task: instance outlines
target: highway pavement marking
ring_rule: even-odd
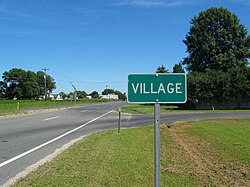
[[[45,119],[42,121],[47,121],[55,119],[60,118],[60,116],[55,116],[57,117],[53,117]]]
[[[74,132],[91,123],[111,113],[112,112],[114,111],[112,110],[108,112],[89,121],[88,122],[81,125],[80,126],[73,129],[59,136],[44,143],[27,151],[12,158],[4,162],[0,163],[0,168],[12,162],[16,161],[16,160],[25,156],[39,149],[60,139]]]
[[[83,110],[79,112],[83,112],[82,113],[87,111],[88,110]]]

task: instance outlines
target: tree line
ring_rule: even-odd
[[[104,89],[101,94],[104,95],[113,94],[118,95],[118,99],[122,100],[126,100],[127,99],[126,94],[127,93],[123,93],[117,90],[111,89]],[[94,91],[89,94],[88,94],[84,91],[78,91],[80,90],[76,91],[76,93],[75,93],[78,99],[83,99],[87,97],[87,96],[91,96],[93,98],[100,98],[100,96],[98,92],[96,91]],[[60,92],[60,96],[61,95],[63,99],[68,98],[69,98],[75,94],[72,92],[68,94],[64,93],[65,92]]]
[[[41,71],[35,72],[37,73],[30,71],[26,71],[22,69],[16,68],[14,68],[9,71],[5,71],[2,77],[3,81],[0,81],[0,98],[15,99],[38,99],[42,97],[45,97],[48,92],[52,92],[56,87],[56,84],[53,78],[49,75],[45,74],[45,72]]]
[[[220,8],[212,7],[205,11],[201,11],[198,16],[192,17],[190,29],[183,41],[187,48],[187,52],[188,56],[183,59],[179,64],[175,64],[173,68],[173,73],[184,73],[186,68],[188,83],[188,106],[194,106],[202,101],[209,101],[212,107],[214,103],[223,103],[223,101],[229,100],[237,102],[241,99],[245,100],[250,103],[250,69],[248,61],[250,57],[250,37],[245,26],[241,24],[238,17],[227,9],[222,7]],[[4,81],[0,81],[0,97],[4,97],[10,99],[16,98],[21,99],[29,99],[38,98],[42,96],[56,88],[55,80],[50,76],[41,71],[35,73],[31,71],[27,71],[20,69],[14,68],[8,72],[4,72],[2,77]],[[106,94],[113,93],[118,95],[120,99],[126,98],[125,93],[124,94],[116,90],[109,89],[105,89],[102,94]],[[169,73],[163,64],[157,68],[156,73]],[[78,91],[77,94],[80,99],[86,97],[87,93],[83,91]],[[99,97],[98,92],[94,91],[90,94],[94,99]],[[46,77],[46,86],[45,84]]]
[[[196,104],[202,101],[209,102],[212,107],[216,103],[222,103],[227,100],[234,101],[239,107],[241,98],[249,102],[250,94],[250,69],[248,61],[250,57],[250,38],[244,25],[240,24],[239,18],[236,15],[225,8],[218,8],[212,7],[207,10],[201,12],[191,20],[191,25],[190,30],[183,41],[187,48],[188,56],[180,63],[174,65],[174,73],[183,73],[184,71],[182,67],[183,65],[187,71],[188,91],[188,101],[187,105],[194,108]],[[156,72],[161,73],[166,73],[168,72],[163,65],[158,67]]]
[[[3,81],[0,81],[0,98],[11,99],[39,99],[47,97],[47,94],[52,92],[56,87],[56,83],[54,79],[49,75],[42,71],[34,72],[30,71],[26,71],[18,68],[14,68],[9,71],[4,72],[2,77]],[[75,96],[79,99],[84,99],[89,95],[93,98],[100,98],[99,92],[94,91],[88,94],[84,91],[79,91],[79,90],[74,93],[69,93],[67,94],[63,92],[59,92],[63,99],[68,98]],[[110,89],[106,89],[101,93],[104,95],[110,94],[114,94],[118,95],[118,98],[122,100],[126,100],[126,94],[121,92],[117,90]]]

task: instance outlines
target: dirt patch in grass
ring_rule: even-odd
[[[174,143],[176,145],[185,152],[185,158],[182,158],[188,161],[192,161],[187,168],[182,168],[182,171],[188,172],[192,171],[191,176],[192,174],[203,180],[203,184],[206,186],[250,186],[250,169],[249,165],[238,162],[226,162],[222,160],[217,158],[218,150],[214,146],[214,141],[205,138],[201,138],[194,136],[190,136],[187,132],[186,134],[187,129],[191,127],[192,123],[179,122],[170,126],[165,124],[162,129],[163,133],[167,136],[169,136]],[[165,171],[170,172],[178,172],[178,167],[177,169],[174,164],[171,168],[165,168]]]

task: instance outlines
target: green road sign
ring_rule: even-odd
[[[175,73],[171,74],[167,73],[161,74],[128,74],[128,102],[133,103],[157,103],[155,102],[162,103],[185,103],[187,99],[186,75],[181,73]]]

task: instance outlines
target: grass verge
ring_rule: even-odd
[[[161,125],[161,186],[248,186],[250,181],[250,145],[249,135],[250,133],[250,119],[234,120],[208,120],[197,122],[189,122],[177,123],[172,126],[166,125]],[[153,153],[154,131],[153,127],[141,127],[130,129],[123,129],[119,135],[115,130],[100,132],[85,138],[71,147],[52,161],[40,167],[29,175],[17,182],[14,186],[125,186],[153,186],[154,182],[154,176],[153,172],[154,164]]]

